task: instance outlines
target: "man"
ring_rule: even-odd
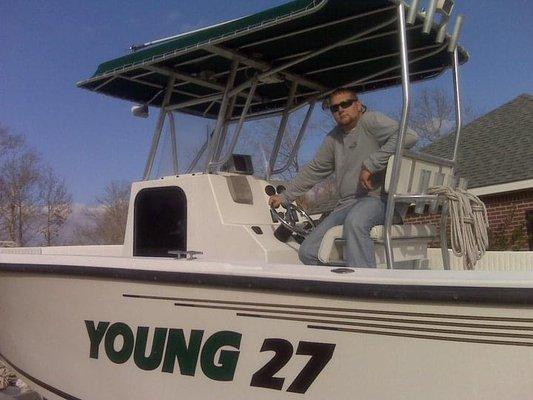
[[[299,258],[304,264],[319,265],[318,250],[324,234],[333,226],[344,225],[344,236],[346,240],[344,255],[347,265],[351,267],[376,267],[373,241],[370,236],[371,227],[385,223],[386,195],[383,191],[385,171],[389,157],[395,153],[399,124],[381,113],[373,112],[366,112],[366,107],[358,100],[357,95],[353,90],[340,88],[329,96],[329,108],[337,125],[325,138],[314,159],[308,163],[280,195],[274,195],[269,198],[269,204],[275,208],[291,202],[297,197],[303,194],[334,172],[340,199],[334,211],[321,222],[299,247]],[[413,130],[407,130],[405,141],[406,149],[416,144],[417,136]]]

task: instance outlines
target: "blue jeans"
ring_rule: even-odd
[[[344,237],[346,241],[344,256],[347,266],[366,268],[376,267],[376,264],[373,241],[370,236],[370,231],[374,226],[383,224],[385,218],[386,202],[384,199],[367,196],[356,200],[354,204],[333,212],[329,215],[309,234],[301,245],[299,251],[299,257],[302,263],[309,265],[321,265],[318,256],[319,248],[324,235],[331,228],[338,225],[344,225]]]

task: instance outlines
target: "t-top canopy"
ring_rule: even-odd
[[[291,106],[297,106],[341,86],[353,87],[359,93],[397,85],[401,82],[401,74],[396,5],[395,0],[296,0],[280,6],[246,17],[156,42],[130,54],[101,64],[92,78],[77,83],[83,88],[138,103],[161,107],[165,99],[165,93],[170,77],[174,77],[173,90],[165,105],[170,109],[211,118],[217,117],[228,80],[234,75],[234,86],[243,89],[230,109],[234,118],[239,116],[246,102],[247,90],[256,76],[259,82],[247,114],[252,115],[275,113],[286,107],[289,94],[295,90]],[[419,15],[414,24],[407,28],[411,81],[417,81],[437,76],[453,63],[447,48],[449,36],[441,43],[437,42],[438,26],[434,25],[429,35],[422,32],[423,18]],[[464,64],[468,58],[466,51],[459,47],[459,61]]]

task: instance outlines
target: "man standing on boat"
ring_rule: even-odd
[[[378,112],[368,112],[353,90],[342,88],[332,93],[329,98],[329,108],[337,125],[325,138],[314,159],[305,166],[288,186],[284,192],[270,197],[269,204],[277,209],[282,204],[288,204],[334,172],[340,199],[334,211],[321,222],[306,238],[299,248],[299,258],[305,265],[319,265],[318,252],[323,236],[333,226],[344,225],[344,236],[346,240],[345,259],[348,267],[376,267],[373,241],[370,236],[371,227],[384,224],[386,205],[386,195],[383,190],[385,171],[389,157],[395,152],[399,126],[397,122]],[[410,148],[417,142],[417,136],[415,132],[408,128],[405,139],[405,147]]]

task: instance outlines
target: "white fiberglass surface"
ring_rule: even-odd
[[[38,265],[45,269],[50,265],[95,268],[106,268],[157,272],[194,273],[212,275],[237,276],[255,278],[269,278],[331,282],[404,285],[499,287],[533,288],[533,271],[522,272],[472,271],[414,270],[396,270],[355,268],[352,273],[339,274],[334,272],[335,267],[297,265],[291,264],[243,263],[215,262],[198,259],[194,260],[178,260],[169,258],[84,256],[13,254],[0,255],[0,264],[18,265],[24,266],[31,265]]]

